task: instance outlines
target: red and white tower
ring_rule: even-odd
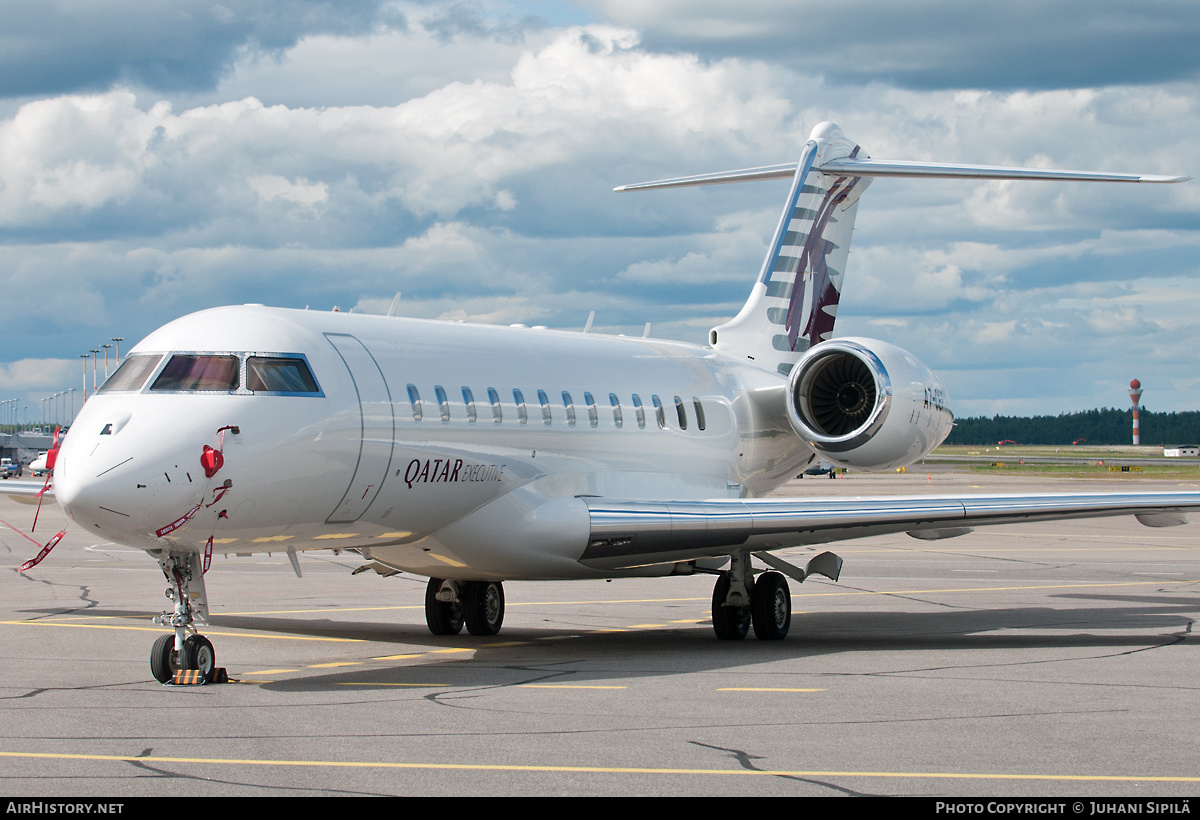
[[[1130,383],[1129,395],[1132,402],[1132,442],[1135,446],[1140,444],[1139,411],[1139,402],[1143,392],[1139,380],[1135,378]]]

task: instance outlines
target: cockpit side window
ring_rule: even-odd
[[[300,393],[318,393],[319,389],[306,361],[301,358],[267,356],[248,356],[246,363],[246,385],[248,390],[255,392]]]
[[[162,359],[161,355],[139,355],[128,357],[96,392],[123,391],[136,391],[141,389],[149,375],[157,366]]]
[[[150,388],[153,391],[200,391],[231,392],[237,389],[239,384],[239,358],[233,355],[209,355],[173,354]]]

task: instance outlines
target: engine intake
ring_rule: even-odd
[[[844,436],[853,432],[863,425],[876,406],[879,395],[876,376],[866,362],[847,352],[833,351],[817,362],[797,395],[797,408],[807,425],[830,437]]]

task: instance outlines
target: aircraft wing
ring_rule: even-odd
[[[978,526],[1125,515],[1132,514],[1144,525],[1158,527],[1187,523],[1185,512],[1200,509],[1200,492],[1163,492],[1025,495],[903,496],[811,499],[742,499],[670,502],[624,501],[590,497],[582,498],[590,511],[590,539],[580,563],[599,569],[616,569],[721,556],[744,551],[761,552],[900,532],[931,541],[964,534]]]
[[[7,495],[16,501],[29,504],[37,504],[40,496],[44,502],[53,502],[55,498],[52,485],[48,486],[40,479],[32,482],[28,482],[17,480],[9,480],[0,486],[0,495]]]

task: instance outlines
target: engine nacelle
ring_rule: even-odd
[[[929,368],[909,353],[889,343],[871,339],[851,338],[824,341],[810,349],[795,365],[789,379],[788,418],[793,428],[821,457],[837,465],[866,470],[884,470],[908,465],[927,455],[948,436],[954,422],[943,386]]]

